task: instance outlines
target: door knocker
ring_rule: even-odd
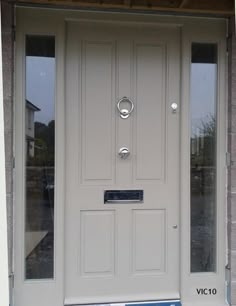
[[[132,112],[134,108],[134,104],[133,103],[130,99],[125,96],[119,100],[117,104],[117,107],[120,114],[120,117],[123,119],[127,119],[130,115]],[[121,109],[121,104],[127,102],[130,104],[130,109],[122,108]]]

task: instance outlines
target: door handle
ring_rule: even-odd
[[[124,159],[128,158],[128,157],[130,154],[130,152],[128,148],[127,147],[124,147],[120,148],[120,149],[118,153],[118,154],[120,157],[120,158]]]

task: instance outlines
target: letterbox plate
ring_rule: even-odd
[[[104,193],[104,204],[129,204],[142,203],[143,201],[143,190],[105,190]]]

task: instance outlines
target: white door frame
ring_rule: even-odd
[[[6,192],[5,169],[5,152],[4,129],[4,123],[3,100],[3,90],[2,67],[2,41],[0,41],[0,174],[1,172],[0,181],[0,187],[1,185],[0,193],[0,251],[1,249],[0,256],[0,281],[1,303],[4,306],[9,306],[9,281],[8,274],[9,276],[8,269],[8,255],[7,232],[7,215],[6,196]],[[0,37],[2,37],[1,24],[1,7],[0,10]]]
[[[181,68],[182,72],[180,81],[181,91],[181,124],[180,135],[181,139],[180,188],[181,217],[180,222],[180,289],[182,305],[186,306],[197,305],[220,306],[225,305],[226,223],[226,170],[225,163],[226,141],[226,87],[225,83],[226,77],[226,49],[225,45],[226,29],[226,23],[225,19],[182,17],[168,17],[151,15],[92,12],[66,11],[25,8],[17,8],[16,64],[15,105],[15,147],[16,161],[14,190],[15,190],[14,202],[15,212],[14,249],[15,281],[14,300],[16,306],[26,306],[30,305],[39,306],[62,306],[64,301],[64,187],[64,179],[65,175],[64,162],[64,148],[66,144],[64,137],[64,95],[65,28],[67,20],[90,20],[109,23],[142,23],[143,26],[152,24],[161,27],[177,26],[181,28],[182,38],[182,61]],[[24,260],[22,242],[24,231],[24,180],[22,180],[24,172],[24,124],[25,120],[24,109],[25,67],[24,38],[26,34],[42,34],[55,35],[56,39],[56,123],[56,188],[55,201],[56,205],[55,214],[55,276],[54,280],[24,281],[23,264]],[[218,44],[218,103],[217,107],[218,121],[218,129],[217,150],[218,154],[217,167],[218,174],[217,189],[217,273],[190,273],[190,158],[190,107],[189,103],[190,93],[191,42],[209,42]],[[195,288],[206,288],[217,288],[218,295],[198,296]]]

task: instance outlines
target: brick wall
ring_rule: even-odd
[[[231,155],[230,167],[228,169],[228,248],[229,262],[231,282],[231,304],[236,306],[236,39],[234,29],[234,19],[230,20],[229,27],[230,32],[229,35],[229,46],[228,69],[229,92],[228,111],[228,150]]]

